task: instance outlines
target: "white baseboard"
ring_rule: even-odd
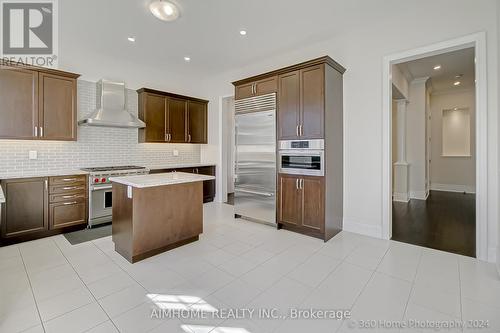
[[[475,187],[466,185],[449,184],[431,183],[431,190],[438,191],[457,192],[464,193],[462,192],[471,193],[475,193]]]
[[[348,219],[344,218],[343,223],[343,230],[368,236],[376,238],[382,238],[382,231],[381,227],[380,222],[376,222],[376,220],[374,224],[369,224],[358,221],[352,219]]]
[[[410,198],[408,194],[409,193],[393,193],[393,201],[400,202],[405,202],[405,203],[409,202]]]
[[[428,192],[424,191],[410,191],[410,199],[425,200],[427,200],[428,194]]]

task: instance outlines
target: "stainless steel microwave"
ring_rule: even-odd
[[[314,140],[288,140],[279,142],[279,172],[286,174],[306,175],[313,176],[324,176],[324,140],[320,139]]]

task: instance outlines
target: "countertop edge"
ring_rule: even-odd
[[[112,182],[127,186],[130,186],[134,188],[146,188],[173,185],[188,183],[199,182],[216,179],[216,176],[202,175],[195,175],[187,173],[180,172],[176,175],[182,174],[186,174],[187,178],[179,179],[170,179],[158,180],[152,183],[141,184],[140,182],[135,182],[129,178],[151,176],[158,178],[158,175],[162,174],[145,175],[135,176],[115,177],[111,177],[110,180]],[[171,173],[164,173],[167,175],[171,175]]]
[[[65,170],[61,171],[54,171],[27,173],[29,172],[23,173],[18,173],[20,174],[12,173],[13,174],[0,175],[0,180],[19,179],[26,178],[30,178],[53,177],[63,176],[78,175],[86,175],[90,174],[86,171],[78,170],[69,170],[63,171]]]

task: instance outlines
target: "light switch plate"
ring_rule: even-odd
[[[37,151],[29,151],[29,159],[32,160],[36,160],[38,157]]]
[[[179,151],[176,149],[174,149],[173,152],[173,156],[179,156]]]

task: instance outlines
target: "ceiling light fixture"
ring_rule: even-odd
[[[184,56],[184,60],[187,62],[190,62],[191,58],[186,56],[185,58]]]
[[[441,69],[441,65],[436,65],[432,68],[435,70],[437,70]]]
[[[239,34],[240,32],[240,35],[244,36],[247,35],[247,31],[245,30],[240,30]]]
[[[135,37],[128,37],[127,39],[129,40],[127,41],[134,42],[136,41]]]
[[[460,81],[456,81],[452,84],[454,84],[454,86],[458,86],[462,83]]]
[[[164,21],[172,21],[178,18],[180,13],[178,7],[174,4],[168,1],[160,0],[155,0],[150,3],[149,8],[152,14],[157,18]]]

